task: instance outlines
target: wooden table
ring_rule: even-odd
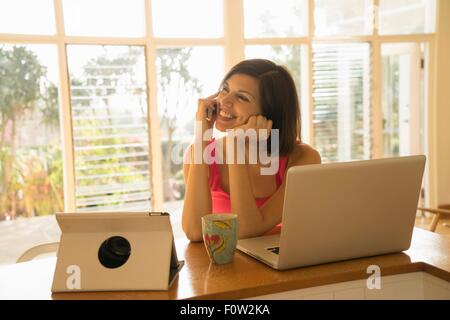
[[[189,299],[239,299],[287,291],[367,278],[367,266],[372,265],[379,265],[383,276],[422,271],[450,282],[450,237],[444,236],[415,228],[410,250],[400,253],[364,258],[295,269],[286,271],[276,271],[240,252],[236,252],[234,262],[227,265],[219,266],[211,264],[202,243],[189,243],[186,239],[175,242],[180,260],[185,260],[185,265],[169,291],[161,292],[85,292],[52,294],[50,290],[56,258],[49,258],[0,267],[0,299]]]

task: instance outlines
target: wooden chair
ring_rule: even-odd
[[[437,209],[431,208],[420,207],[417,209],[423,212],[429,212],[433,214],[434,214],[429,230],[433,232],[435,232],[437,226],[440,219],[450,219],[450,204],[446,204],[448,205],[439,205]]]
[[[19,263],[29,261],[40,255],[50,253],[56,253],[58,249],[59,245],[59,242],[53,242],[51,243],[47,243],[38,245],[31,248],[27,250],[17,259],[16,263]]]

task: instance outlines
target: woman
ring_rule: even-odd
[[[239,238],[245,238],[280,232],[285,186],[285,175],[288,168],[292,166],[315,164],[322,162],[319,153],[311,147],[301,142],[299,137],[300,127],[300,111],[297,93],[293,79],[286,69],[268,60],[261,59],[243,60],[232,68],[225,77],[218,93],[205,99],[199,99],[196,117],[196,136],[200,137],[214,126],[222,132],[239,129],[245,131],[264,129],[270,134],[270,129],[278,129],[278,137],[269,135],[265,142],[269,147],[272,136],[279,139],[279,159],[278,172],[270,175],[260,173],[263,166],[260,160],[255,164],[249,163],[249,144],[245,143],[245,164],[240,164],[235,161],[219,161],[208,164],[208,161],[194,161],[195,154],[201,153],[207,148],[213,148],[212,154],[227,159],[226,146],[228,139],[203,141],[189,146],[185,153],[184,164],[184,176],[186,189],[182,219],[182,228],[190,241],[202,241],[201,216],[212,213],[227,213],[232,212],[238,215],[239,227]],[[225,148],[215,148],[216,145],[225,145]],[[268,151],[276,154],[278,150],[272,150]]]

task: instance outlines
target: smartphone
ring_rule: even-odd
[[[206,117],[208,120],[209,121],[211,120],[213,116],[217,115],[218,107],[218,103],[216,102],[213,103],[213,108],[212,110],[208,108],[207,110],[207,114]]]

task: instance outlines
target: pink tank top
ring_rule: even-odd
[[[219,166],[216,162],[212,161],[212,162],[209,166],[209,183],[211,192],[212,202],[212,213],[228,213],[232,212],[230,195],[222,189],[221,184],[221,179],[220,175]],[[275,177],[276,181],[277,191],[283,181],[286,169],[288,157],[286,156],[284,157],[279,157],[279,167]],[[259,209],[271,196],[263,198],[255,198],[256,204]],[[267,235],[274,234],[280,232],[281,228],[281,223],[264,234]],[[210,152],[213,157],[215,156],[215,148]],[[214,139],[210,142],[210,143],[214,143]]]

